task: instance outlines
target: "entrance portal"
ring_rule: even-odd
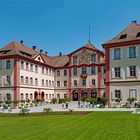
[[[78,92],[74,91],[76,92],[73,92],[73,101],[78,101]]]

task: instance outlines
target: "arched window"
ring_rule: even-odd
[[[131,98],[135,98],[136,99],[137,97],[137,93],[136,89],[132,89],[130,90],[129,91],[129,97]]]

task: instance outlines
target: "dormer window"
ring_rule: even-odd
[[[77,56],[74,56],[73,59],[73,63],[74,65],[77,64]]]
[[[91,62],[96,62],[96,54],[92,54],[91,57]]]
[[[140,32],[138,32],[136,36],[136,37],[140,37]]]
[[[120,39],[125,39],[127,36],[127,34],[124,34],[120,36]]]

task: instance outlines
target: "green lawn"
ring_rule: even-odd
[[[0,140],[140,140],[140,115],[135,115],[128,112],[94,112],[84,115],[55,115],[41,116],[37,116],[5,117],[0,117]]]

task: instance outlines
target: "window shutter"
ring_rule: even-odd
[[[115,99],[115,93],[113,92],[111,92],[111,98],[112,100]]]
[[[98,74],[98,66],[95,66],[95,74]]]
[[[129,57],[129,48],[126,49],[127,55],[128,59]]]
[[[120,50],[121,60],[123,57],[123,48],[121,48]]]
[[[129,71],[129,67],[127,67],[126,70],[126,77],[129,77],[130,75]]]
[[[114,49],[112,49],[111,52],[111,58],[114,59]]]
[[[136,50],[136,57],[140,56],[139,55],[139,47],[137,45]]]
[[[139,71],[139,66],[136,66],[136,76],[138,79]]]
[[[124,79],[125,75],[124,69],[121,67],[121,78]]]
[[[115,76],[115,72],[113,67],[112,69],[112,78],[116,77]]]

